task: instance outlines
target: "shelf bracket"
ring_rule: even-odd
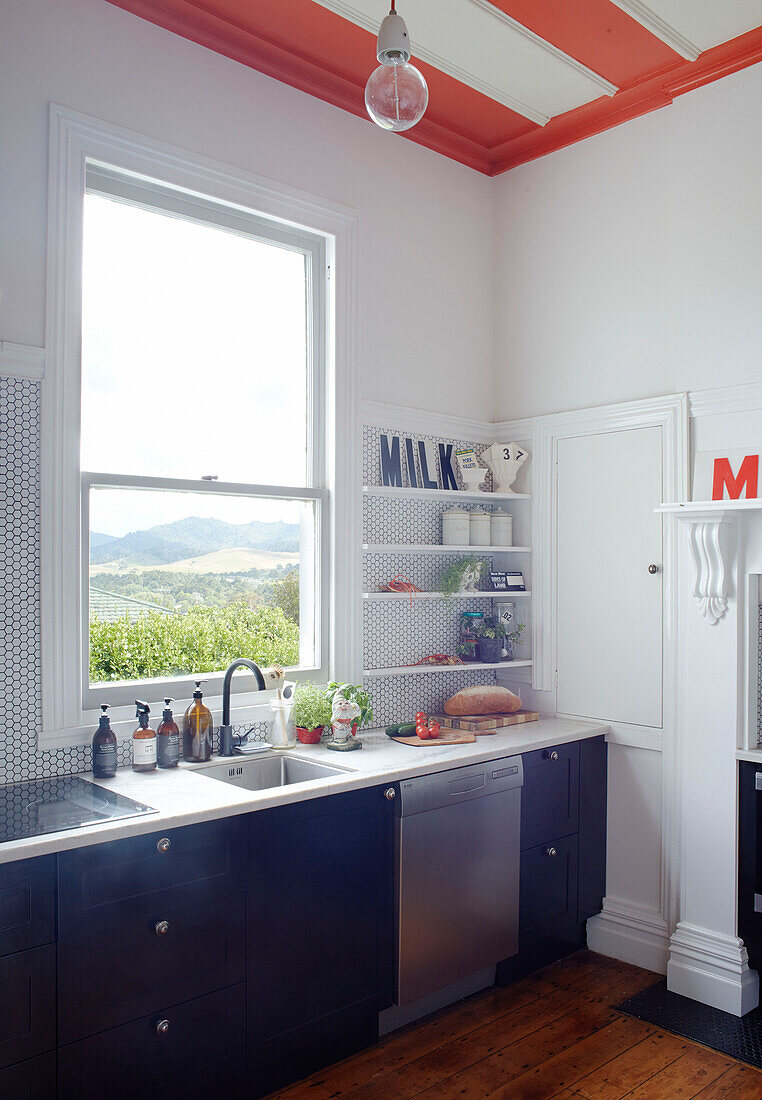
[[[737,514],[716,504],[711,511],[706,502],[698,502],[692,506],[689,502],[679,506],[663,506],[656,511],[673,516],[689,526],[689,543],[693,569],[692,594],[700,614],[711,625],[716,625],[727,612],[728,604],[727,588],[732,569],[735,541],[732,537],[735,533]]]

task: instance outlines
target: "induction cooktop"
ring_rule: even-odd
[[[131,817],[157,813],[156,809],[76,776],[23,782],[0,786],[0,843],[50,833]]]

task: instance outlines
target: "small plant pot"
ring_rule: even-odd
[[[502,638],[493,638],[481,637],[479,641],[479,649],[480,659],[482,663],[494,663],[500,661],[504,644]]]
[[[300,743],[305,744],[316,744],[320,742],[324,727],[320,726],[312,729],[307,729],[300,727],[296,727],[297,736]]]

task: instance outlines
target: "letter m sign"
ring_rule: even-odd
[[[739,500],[744,492],[747,499],[756,499],[758,495],[759,454],[745,455],[738,466],[737,473],[733,472],[730,457],[718,457],[714,459],[712,490],[712,500]]]

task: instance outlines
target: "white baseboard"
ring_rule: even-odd
[[[619,898],[605,897],[601,914],[587,920],[587,945],[590,950],[662,974],[666,973],[669,947],[669,936],[666,922],[660,912]]]
[[[747,951],[741,939],[727,936],[681,921],[671,937],[667,973],[667,983],[669,991],[688,997],[740,1017],[758,1006],[759,1000],[759,978],[757,972],[749,968]]]

